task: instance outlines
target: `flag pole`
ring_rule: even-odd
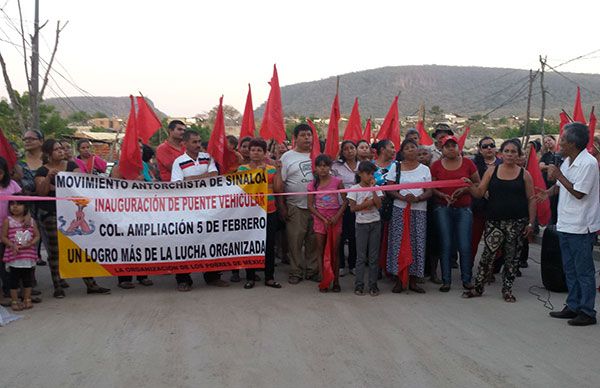
[[[573,122],[573,120],[567,112],[563,109],[561,111],[565,114],[570,121],[571,122]]]

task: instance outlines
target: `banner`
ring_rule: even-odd
[[[56,179],[56,194],[58,198],[78,198],[56,202],[60,276],[64,278],[200,272],[264,267],[267,197],[267,177],[264,170],[255,170],[197,180],[178,182],[149,182],[120,180],[78,173],[59,173]]]

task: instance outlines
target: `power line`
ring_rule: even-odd
[[[561,63],[559,65],[555,66],[557,68],[577,60],[582,59],[583,59],[588,56],[600,52],[600,49],[597,49],[593,51],[586,54],[581,55],[577,57],[571,59]]]
[[[597,93],[589,89],[584,86],[582,86],[577,82],[568,77],[564,74],[560,72],[546,62],[546,66],[559,75],[570,82],[591,94],[596,95],[594,96],[600,97],[600,94]]]

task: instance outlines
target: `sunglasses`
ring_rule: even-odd
[[[491,149],[496,147],[494,143],[487,143],[489,144],[484,144],[479,147],[482,149]]]

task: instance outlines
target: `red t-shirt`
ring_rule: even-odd
[[[180,156],[185,152],[185,147],[181,146],[180,148],[175,147],[166,140],[156,148],[156,158],[160,174],[161,181],[171,182],[171,177],[172,165],[175,159]]]
[[[442,160],[438,160],[433,163],[430,169],[433,180],[443,181],[444,180],[452,180],[466,178],[471,178],[472,175],[478,171],[474,163],[469,159],[463,157],[461,166],[455,170],[448,170],[442,166]],[[469,192],[467,191],[456,200],[452,205],[452,207],[466,207],[471,205],[472,198]],[[439,188],[438,190],[450,196],[460,188]],[[436,197],[436,203],[443,205],[447,205],[447,202],[443,198]]]

